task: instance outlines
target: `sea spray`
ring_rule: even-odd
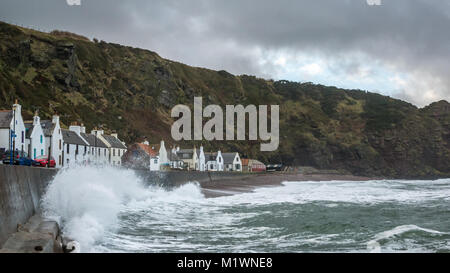
[[[118,227],[118,216],[122,210],[145,204],[149,210],[148,205],[158,199],[172,200],[174,202],[182,198],[203,198],[198,185],[185,185],[171,192],[158,187],[146,187],[134,171],[110,167],[93,167],[79,166],[61,170],[50,184],[43,199],[43,210],[47,217],[57,220],[61,224],[64,235],[78,241],[81,245],[83,252],[93,251],[93,247],[100,241],[107,232],[114,232]]]

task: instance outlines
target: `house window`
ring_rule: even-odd
[[[70,145],[68,144],[66,144],[67,148],[67,154],[70,154]]]
[[[59,140],[59,150],[62,150],[62,140]]]
[[[85,146],[84,149],[84,154],[88,153],[87,152],[87,146]]]
[[[104,149],[104,155],[106,158],[106,149]],[[99,151],[100,153],[100,148]]]
[[[113,149],[113,156],[115,156],[115,149]]]
[[[158,164],[158,160],[156,158],[154,161],[154,164]]]
[[[63,164],[62,163],[62,157],[60,154],[59,158],[58,162],[59,160],[59,165]]]
[[[40,142],[42,145],[43,141],[43,136],[41,134],[40,138]]]
[[[36,148],[34,148],[33,151],[34,158],[36,158]]]
[[[41,156],[45,155],[44,154],[44,150],[42,148],[41,150]]]
[[[21,135],[22,139],[22,143],[24,143],[24,132],[23,130]]]
[[[79,153],[79,145],[76,145],[76,149],[75,154],[78,155]]]

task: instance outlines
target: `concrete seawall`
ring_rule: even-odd
[[[17,231],[18,224],[23,225],[39,210],[39,203],[43,195],[48,184],[56,174],[56,170],[40,168],[35,168],[19,166],[0,165],[0,247],[4,244],[10,235]]]
[[[141,170],[135,170],[136,173],[142,180],[148,184],[157,185],[165,187],[176,187],[180,186],[189,182],[198,182],[202,184],[213,183],[216,181],[231,180],[236,180],[254,176],[257,174],[244,173],[236,172],[195,172],[179,171],[157,172],[152,172]]]

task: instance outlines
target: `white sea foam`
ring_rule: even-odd
[[[345,202],[361,204],[370,204],[390,202],[405,203],[418,203],[426,201],[435,200],[450,201],[450,179],[442,179],[434,181],[391,181],[387,180],[377,181],[337,181],[315,182],[287,182],[283,183],[284,187],[259,188],[252,193],[246,193],[238,195],[218,198],[214,201],[224,204],[231,202],[238,204],[255,204],[288,203],[303,204],[317,201],[334,202]]]
[[[198,185],[188,184],[170,192],[158,187],[150,188],[144,186],[133,171],[108,167],[102,168],[86,167],[82,166],[63,170],[59,172],[49,186],[43,200],[43,208],[46,215],[59,221],[62,226],[65,235],[78,241],[84,251],[90,251],[95,244],[109,231],[113,231],[117,226],[119,212],[129,209],[137,209],[141,206],[148,207],[156,203],[177,203],[188,200],[203,199]]]
[[[367,243],[367,248],[369,252],[374,253],[380,253],[382,252],[382,248],[380,242],[391,238],[397,236],[413,231],[419,231],[432,234],[442,235],[446,235],[450,234],[450,233],[442,232],[431,229],[422,228],[418,226],[414,225],[401,225],[403,226],[398,226],[390,230],[385,231],[377,234],[374,238],[374,239],[368,242]]]

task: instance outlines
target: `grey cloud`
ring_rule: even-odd
[[[368,55],[365,61],[382,62],[408,74],[424,78],[419,87],[433,89],[438,98],[450,100],[450,79],[446,76],[450,70],[450,36],[448,32],[450,25],[450,2],[445,0],[384,0],[382,6],[368,6],[365,0],[324,0],[304,1],[282,0],[277,1],[265,0],[198,0],[182,1],[162,0],[156,1],[82,0],[81,7],[70,7],[62,0],[27,1],[23,0],[3,0],[0,4],[0,18],[46,29],[63,29],[114,42],[151,49],[165,57],[193,65],[226,70],[238,74],[255,74],[259,76],[270,77],[267,72],[276,69],[268,64],[261,65],[261,54],[267,51],[283,50],[306,53],[319,52],[324,58],[334,59],[333,68],[350,74],[365,63],[351,57],[356,53]],[[428,103],[429,99],[419,97],[421,93],[412,82],[408,86],[409,90],[399,90],[399,96],[419,105]],[[343,60],[342,67],[336,66],[338,60]]]

